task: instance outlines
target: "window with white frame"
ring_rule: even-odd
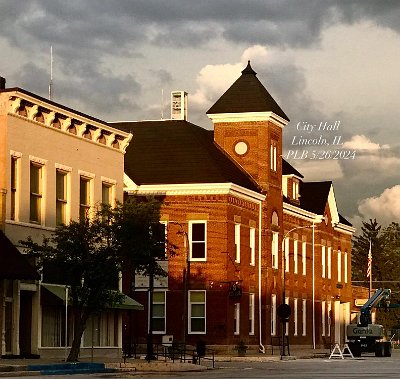
[[[290,241],[288,237],[286,237],[284,242],[284,246],[285,252],[284,251],[285,259],[285,272],[289,272],[290,268],[290,254],[289,256],[290,250],[289,252],[290,244],[289,240]]]
[[[293,198],[294,200],[298,200],[299,196],[299,184],[298,180],[293,178],[292,184],[293,184],[292,188],[293,194]]]
[[[83,220],[88,217],[90,209],[91,203],[91,179],[87,177],[81,176],[80,179],[80,199],[79,216],[80,220]]]
[[[294,263],[294,273],[297,274],[298,272],[298,241],[296,240],[294,240],[294,251],[293,255]]]
[[[330,279],[331,279],[332,269],[332,264],[331,266],[332,260],[332,248],[330,247],[328,247],[327,252],[327,278]]]
[[[321,272],[322,278],[325,278],[326,274],[326,246],[321,246]]]
[[[11,196],[10,219],[13,220],[18,220],[19,185],[19,175],[20,157],[13,155],[11,156],[10,179],[10,192]]]
[[[240,253],[241,255],[240,246],[240,235],[241,229],[240,224],[235,224],[235,261],[236,263],[240,263]]]
[[[255,264],[255,260],[256,252],[255,247],[256,249],[256,232],[255,228],[251,227],[250,230],[250,265],[254,266]]]
[[[271,248],[272,254],[272,268],[278,269],[278,256],[279,252],[278,237],[278,232],[272,232],[272,250]]]
[[[235,303],[234,306],[234,333],[235,335],[239,335],[240,333],[240,303]]]
[[[293,306],[294,324],[294,336],[297,336],[298,334],[298,299],[296,298],[294,298],[293,302]]]
[[[288,321],[284,324],[286,324],[285,327],[285,335],[288,336],[289,334],[289,321]],[[289,305],[289,297],[285,297],[285,304]]]
[[[42,208],[43,186],[43,165],[39,164],[35,162],[31,161],[30,164],[30,222],[37,223],[41,223]]]
[[[344,283],[347,283],[348,281],[348,254],[346,250],[344,253]]]
[[[67,194],[67,183],[68,173],[57,169],[56,172],[56,225],[65,225],[67,222],[67,207],[68,203]]]
[[[166,291],[153,291],[153,303],[152,307],[153,323],[153,334],[166,334]]]
[[[331,330],[332,316],[332,305],[331,301],[328,301],[328,307],[327,311],[328,315],[328,336],[332,335],[331,334]]]
[[[306,265],[307,251],[306,247],[307,247],[306,241],[302,241],[302,274],[305,275],[307,274],[306,269]]]
[[[249,335],[254,335],[255,333],[255,294],[253,293],[249,293]]]
[[[325,336],[326,322],[326,303],[325,301],[321,301],[321,314],[322,330],[321,332],[322,336]]]
[[[112,205],[112,193],[113,187],[111,183],[103,182],[102,183],[102,204],[107,205]]]
[[[278,144],[276,140],[272,140],[271,142],[270,149],[270,170],[276,172],[277,170],[277,146]]]
[[[206,261],[207,257],[206,255],[207,243],[207,226],[206,221],[189,221],[189,232],[190,254],[190,260],[195,261]]]
[[[342,272],[341,261],[341,252],[342,251],[338,250],[337,257],[337,267],[338,271],[337,274],[337,278],[338,282],[341,282],[342,278],[341,277]]]
[[[277,316],[276,312],[277,308],[276,303],[276,294],[272,294],[271,297],[271,335],[274,336],[276,335],[277,327]]]
[[[307,327],[306,326],[307,319],[306,304],[307,300],[305,299],[303,299],[302,302],[302,336],[306,336]]]
[[[206,334],[206,291],[189,291],[189,319],[188,332],[191,334]]]

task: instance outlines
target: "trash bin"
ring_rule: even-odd
[[[198,357],[204,357],[206,352],[206,343],[204,341],[200,340],[196,342],[196,350]]]

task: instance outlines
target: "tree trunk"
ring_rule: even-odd
[[[80,352],[81,340],[84,332],[86,328],[86,323],[89,316],[85,311],[79,312],[81,311],[76,311],[74,315],[74,336],[70,351],[66,362],[77,362],[79,357]]]

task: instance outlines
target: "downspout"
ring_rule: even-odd
[[[261,273],[261,261],[262,251],[261,247],[262,239],[262,202],[260,199],[259,206],[259,226],[258,257],[258,275],[259,273],[258,282],[258,294],[259,321],[259,352],[265,354],[265,347],[262,343],[262,301],[261,297],[262,293],[261,284],[262,284]]]

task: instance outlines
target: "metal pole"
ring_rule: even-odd
[[[317,348],[316,347],[315,324],[315,225],[313,221],[312,230],[312,260],[313,264],[312,269],[313,272],[312,277],[312,313],[313,333],[313,349]]]
[[[67,360],[68,342],[68,298],[69,294],[68,287],[66,284],[65,289],[65,344],[64,359],[65,363]]]

